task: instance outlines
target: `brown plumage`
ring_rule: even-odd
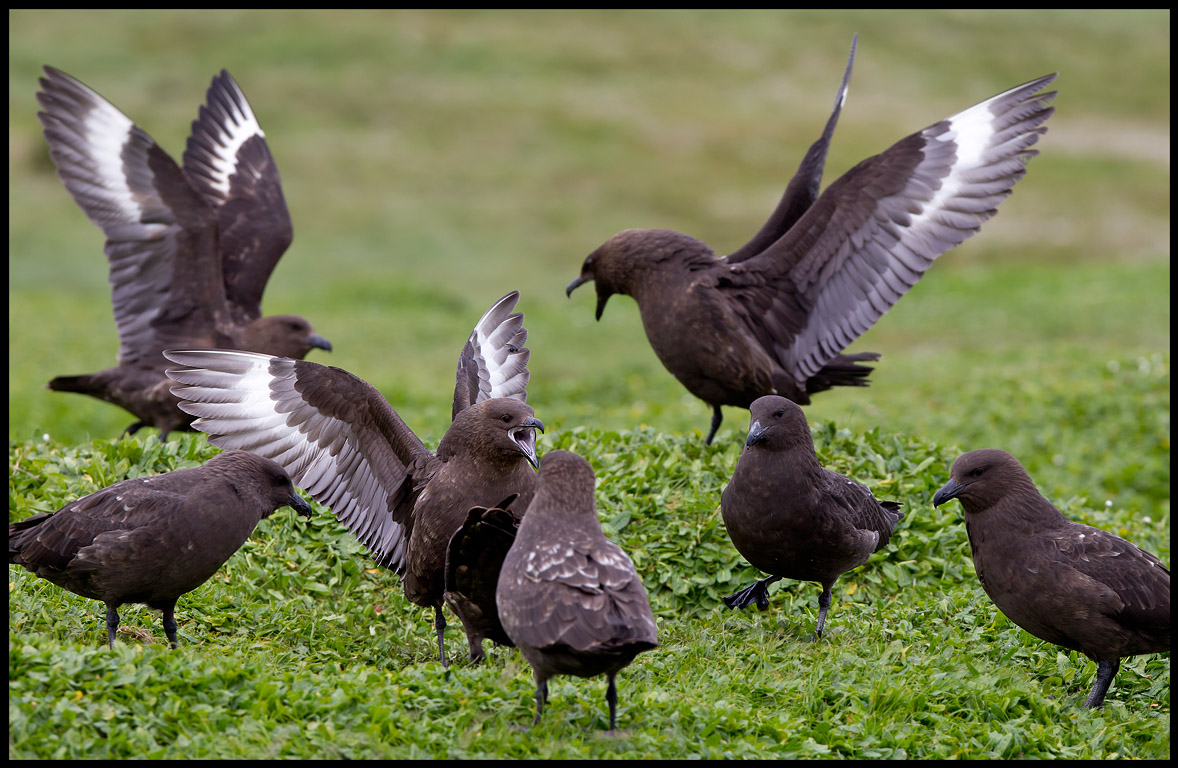
[[[501,567],[496,600],[503,629],[532,666],[537,686],[534,725],[539,722],[547,696],[547,680],[557,673],[587,677],[605,674],[608,679],[609,730],[616,728],[616,674],[638,654],[658,646],[656,625],[644,587],[629,557],[615,544],[606,539],[596,515],[594,495],[595,477],[589,462],[572,452],[557,450],[544,455],[538,489],[521,522],[516,539]]]
[[[1154,555],[1109,532],[1070,521],[1041,494],[1019,461],[1011,454],[994,448],[966,452],[953,463],[950,479],[933,497],[935,507],[955,498],[961,501],[976,572],[985,592],[1004,615],[1032,635],[1065,648],[1081,652],[1097,663],[1096,679],[1084,707],[1100,708],[1123,657],[1170,651],[1170,571]]]
[[[147,134],[101,96],[63,72],[46,65],[37,98],[43,109],[38,114],[59,175],[82,210],[106,235],[113,308],[120,341],[117,366],[88,375],[55,377],[48,385],[52,390],[82,393],[116,404],[138,417],[125,431],[131,434],[146,425],[159,428],[161,440],[172,430],[190,429],[191,417],[178,409],[178,400],[170,394],[162,351],[169,347],[204,347],[247,350],[302,359],[313,348],[331,349],[330,343],[314,332],[308,320],[296,315],[261,316],[261,297],[269,277],[293,237],[278,171],[259,125],[239,87],[224,69],[213,81],[192,129],[181,168]]]
[[[811,147],[771,217],[749,242],[724,259],[696,238],[670,230],[628,229],[613,236],[585,259],[579,276],[567,285],[566,293],[591,280],[596,285],[598,320],[610,296],[624,293],[637,301],[647,339],[662,363],[691,393],[713,407],[709,444],[722,421],[721,405],[746,407],[758,397],[774,393],[806,405],[813,394],[838,386],[865,386],[877,353],[842,353],[916,283],[936,258],[978,231],[1020,178],[1053,109],[1047,106],[1056,92],[1037,93],[1056,77],[1043,77],[1003,93],[899,141],[884,152],[858,164],[818,195],[827,150],[847,91],[854,48],[824,134]]]
[[[877,500],[865,486],[820,466],[803,409],[782,396],[764,396],[750,405],[751,426],[732,479],[721,494],[721,512],[730,538],[742,556],[759,569],[772,575],[723,600],[729,607],[742,609],[755,602],[762,611],[768,607],[768,586],[783,577],[819,583],[823,590],[819,599],[819,615],[813,640],[821,638],[831,599],[831,588],[840,575],[867,562],[871,554],[885,548],[897,523],[904,517],[898,503]]]
[[[447,547],[445,564],[444,595],[445,604],[460,618],[466,632],[472,662],[478,663],[485,659],[484,638],[505,646],[514,646],[502,626],[496,604],[497,584],[502,565],[515,539],[523,510],[512,510],[516,497],[512,496],[493,507],[474,507],[469,510],[466,520],[452,536]]]
[[[73,593],[105,603],[108,643],[112,647],[119,623],[117,608],[124,603],[142,603],[163,612],[163,628],[172,647],[177,645],[174,609],[178,598],[202,585],[243,545],[260,520],[284,505],[309,518],[312,508],[295,491],[288,474],[274,462],[242,451],[228,451],[213,458],[200,467],[177,470],[153,477],[127,479],[67,504],[55,513],[42,513],[9,525],[9,561]]]
[[[221,350],[165,351],[166,358],[187,367],[167,369],[167,375],[183,386],[173,387],[184,411],[199,417],[192,426],[210,435],[210,442],[224,448],[241,448],[272,458],[290,472],[293,481],[326,507],[367,547],[377,563],[400,574],[407,599],[434,609],[440,661],[445,665],[443,612],[446,551],[453,533],[461,527],[472,507],[494,505],[516,493],[521,510],[531,500],[536,481],[536,431],[544,428],[525,401],[530,353],[522,314],[512,313],[519,295],[514,291],[496,302],[480,319],[462,351],[456,376],[454,420],[432,454],[372,385],[341,369],[285,358]]]

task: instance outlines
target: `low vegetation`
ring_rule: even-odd
[[[959,505],[930,506],[956,455],[981,446],[1011,450],[1066,516],[1116,533],[1170,561],[1169,16],[1167,12],[312,12],[10,12],[9,519],[14,522],[122,479],[200,464],[216,451],[199,435],[116,437],[132,418],[110,404],[44,390],[48,378],[112,366],[117,349],[100,235],[68,197],[46,156],[33,97],[39,65],[57,65],[111,98],[177,157],[210,76],[227,66],[249,96],[280,167],[297,234],[266,293],[266,311],[303,313],[336,347],[311,359],[348,369],[375,384],[429,446],[449,423],[454,363],[473,322],[495,298],[519,288],[532,352],[529,401],[548,428],[538,447],[576,450],[596,468],[598,513],[607,534],[631,554],[650,593],[662,644],[619,674],[618,734],[608,735],[604,679],[554,678],[542,723],[526,732],[534,710],[532,673],[514,648],[490,648],[485,666],[437,664],[431,614],[405,601],[396,577],[376,567],[355,540],[320,506],[310,522],[278,510],[210,581],[178,602],[180,648],[167,650],[157,612],[128,605],[114,650],[106,648],[102,606],[9,567],[9,758],[906,758],[1170,758],[1170,656],[1126,659],[1102,711],[1081,710],[1096,665],[1026,634],[996,611],[975,579]],[[855,74],[828,164],[827,181],[891,141],[1011,85],[1059,70],[1057,111],[1026,178],[980,235],[945,256],[852,350],[883,352],[870,389],[823,393],[806,410],[822,463],[903,504],[907,515],[887,549],[838,581],[824,639],[811,644],[819,587],[785,580],[772,587],[769,611],[729,612],[719,599],[761,576],[738,556],[725,533],[718,506],[747,428],[747,411],[730,408],[713,447],[702,444],[711,413],[662,369],[642,334],[634,302],[617,297],[597,324],[591,298],[562,292],[587,253],[624,226],[671,226],[732,251],[762,223],[827,115],[852,33],[861,35]],[[448,646],[465,645],[452,623]]]

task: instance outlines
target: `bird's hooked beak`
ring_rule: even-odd
[[[540,420],[533,417],[528,417],[517,426],[511,429],[508,434],[510,438],[527,460],[535,469],[539,470],[539,459],[536,452],[536,442],[537,438],[536,431],[544,432],[544,425]]]
[[[594,280],[594,276],[588,272],[584,272],[566,286],[566,296],[571,296],[571,292],[576,288],[586,283]],[[603,293],[599,285],[595,315],[595,319],[600,321],[605,306],[611,294],[607,292]]]
[[[934,507],[938,507],[944,503],[958,497],[961,492],[966,488],[951,477],[935,494],[933,498]]]
[[[312,518],[312,508],[309,503],[300,496],[296,491],[292,490],[288,504],[295,512],[307,518]]]
[[[746,440],[746,447],[750,447],[754,445],[762,439],[768,431],[768,428],[761,425],[759,421],[754,421],[749,430]]]
[[[328,351],[332,351],[333,348],[331,342],[325,338],[317,334],[313,334],[307,339],[307,343],[313,348],[319,348]]]
[[[571,297],[572,291],[583,284],[592,280],[592,276],[588,276],[584,273],[571,281],[566,287],[566,297]]]

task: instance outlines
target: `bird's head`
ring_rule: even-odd
[[[251,486],[261,493],[266,505],[266,511],[262,516],[267,517],[275,510],[284,506],[289,506],[297,513],[309,519],[312,515],[312,506],[298,494],[287,471],[273,460],[241,450],[230,450],[219,454],[206,463],[206,467],[215,468],[231,476],[246,476],[251,478]]]
[[[951,467],[950,478],[934,495],[933,502],[935,508],[953,499],[959,499],[967,513],[982,512],[1014,489],[1029,487],[1035,497],[1039,495],[1025,470],[1014,456],[1005,451],[994,449],[979,449],[962,454]]]
[[[446,460],[460,450],[466,455],[491,461],[517,458],[521,455],[536,469],[540,463],[536,450],[537,431],[544,432],[544,424],[534,417],[532,408],[522,401],[514,398],[490,398],[456,413],[452,425],[438,446],[438,456]]]
[[[616,234],[590,254],[584,261],[579,276],[566,285],[566,295],[570,297],[573,290],[587,282],[594,281],[597,293],[596,319],[600,320],[607,301],[615,293],[637,297],[645,283],[645,275],[658,270],[662,265],[683,263],[693,257],[703,256],[714,261],[714,255],[706,245],[695,239],[672,230],[627,229]]]
[[[776,395],[769,395],[758,398],[750,406],[750,427],[746,438],[745,449],[780,451],[799,447],[807,448],[813,453],[813,443],[806,417],[799,406],[786,398]]]
[[[243,350],[300,360],[314,347],[330,352],[333,346],[329,341],[315,332],[309,321],[299,315],[271,315],[259,318],[248,325],[244,330],[240,343]]]

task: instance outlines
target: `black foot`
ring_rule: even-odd
[[[769,603],[768,586],[777,581],[781,577],[770,577],[758,581],[749,587],[723,599],[726,606],[735,609],[742,610],[755,602],[759,610],[767,610]]]

